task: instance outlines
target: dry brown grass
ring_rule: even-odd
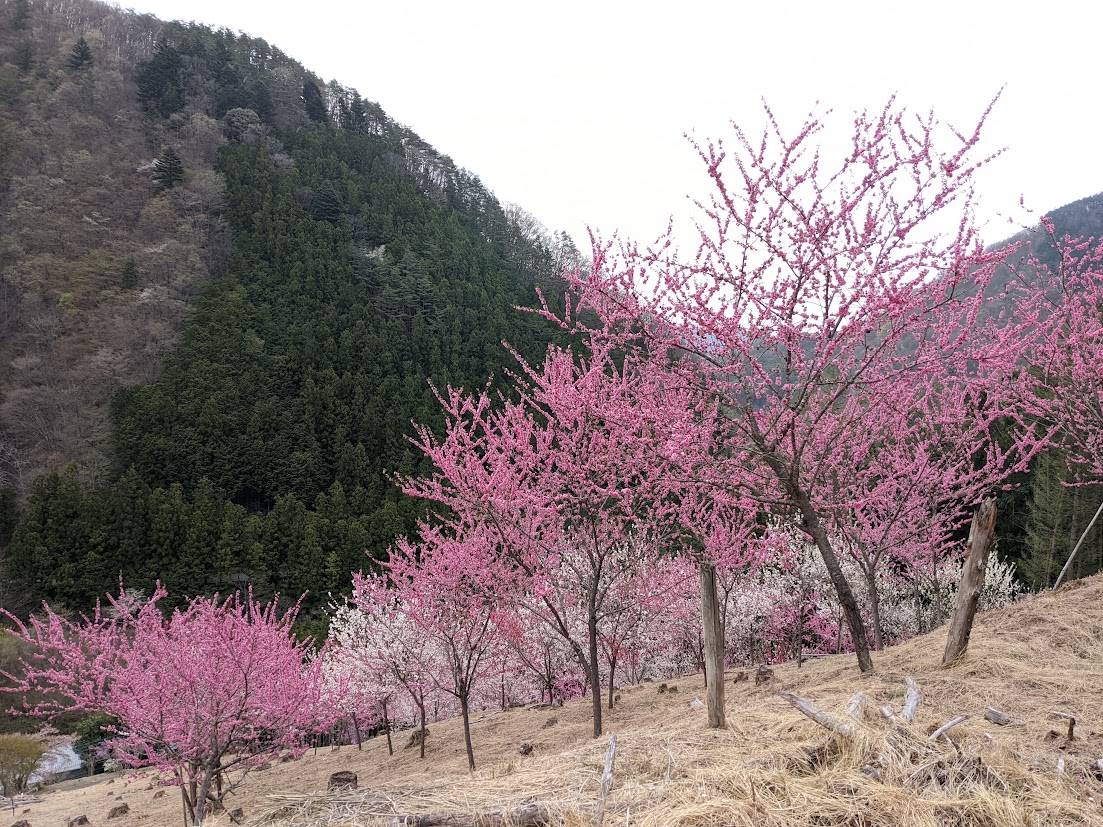
[[[688,701],[704,692],[700,675],[673,681],[680,691],[661,695],[653,683],[626,688],[606,727],[620,737],[615,782],[607,807],[606,825],[707,827],[711,825],[965,827],[1005,827],[1011,825],[1103,825],[1103,782],[1094,763],[1103,756],[1103,577],[1096,577],[979,617],[967,655],[949,670],[940,668],[944,630],[875,654],[876,672],[859,675],[852,655],[777,666],[774,684],[757,688],[749,681],[728,685],[729,727],[724,731],[706,730],[704,711],[690,710]],[[276,766],[250,779],[233,806],[244,805],[251,823],[273,827],[308,827],[387,824],[396,814],[501,812],[528,802],[541,802],[563,827],[591,825],[607,739],[590,739],[589,704],[585,699],[556,710],[514,709],[487,718],[473,727],[479,771],[468,775],[458,720],[432,724],[425,762],[396,742],[396,755],[388,758],[383,738],[366,742],[364,749],[321,750],[296,762]],[[132,811],[112,824],[180,824],[179,799],[172,793],[156,801],[144,780],[128,787],[98,785],[50,794],[26,816],[37,827],[85,812],[99,824],[118,790]],[[851,741],[835,737],[777,697],[785,689],[842,718],[851,693],[861,690],[875,706]],[[914,724],[883,719],[874,708],[883,703],[901,709],[904,674],[916,678],[924,697]],[[337,768],[358,772],[361,791],[334,794],[316,793]],[[930,743],[927,733],[961,713],[970,717],[950,732],[953,742]],[[998,727],[982,719],[990,705],[1026,722],[1021,726]],[[1075,740],[1065,739],[1066,723],[1047,714],[1052,709],[1076,715]],[[535,745],[530,758],[518,754],[522,741]]]

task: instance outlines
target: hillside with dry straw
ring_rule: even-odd
[[[704,694],[701,676],[623,688],[606,730],[618,736],[612,787],[604,804],[606,825],[773,825],[777,827],[895,825],[903,827],[1103,824],[1103,579],[1096,576],[979,616],[967,655],[951,668],[940,668],[944,629],[877,653],[874,673],[860,675],[850,655],[775,666],[772,678],[759,683],[735,670],[728,675],[729,727],[710,732],[693,698]],[[589,703],[584,698],[559,708],[530,707],[481,712],[473,731],[480,770],[468,775],[459,719],[431,724],[425,761],[405,745],[409,733],[397,733],[392,758],[382,737],[366,740],[363,747],[325,748],[255,774],[230,805],[244,808],[245,823],[272,827],[405,824],[594,824],[608,738],[589,739]],[[83,813],[96,825],[179,824],[180,797],[148,776],[139,775],[63,784],[16,810],[34,826],[64,824]],[[358,774],[358,790],[323,793],[330,773],[348,769]],[[823,717],[817,724],[781,697],[786,692],[810,702]],[[908,677],[922,693],[912,722],[907,721]],[[1003,727],[984,717],[991,708],[1013,719]],[[122,801],[130,812],[106,822],[107,812]],[[968,717],[933,740],[932,733],[959,716]],[[208,823],[230,824],[228,812]]]

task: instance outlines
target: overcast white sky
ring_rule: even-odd
[[[132,8],[168,19],[194,20],[263,37],[322,77],[352,86],[461,165],[475,172],[504,201],[516,201],[554,230],[566,229],[586,252],[586,226],[649,242],[665,227],[667,217],[689,215],[685,196],[706,194],[705,172],[683,135],[726,136],[733,120],[755,133],[764,125],[760,101],[765,97],[784,125],[796,129],[811,108],[834,109],[833,122],[844,131],[855,108],[880,109],[893,92],[912,110],[934,110],[940,120],[970,128],[1001,86],[1005,89],[984,133],[984,147],[1008,150],[980,180],[985,239],[993,242],[1012,233],[998,214],[1020,218],[1018,199],[1040,212],[1103,190],[1101,49],[1103,4],[1095,0],[908,2],[889,0],[726,0],[560,0],[551,4],[519,0],[386,0],[380,3],[307,0],[137,0]]]

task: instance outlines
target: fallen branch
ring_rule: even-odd
[[[508,827],[546,827],[552,823],[552,817],[546,808],[538,804],[526,804],[511,810],[498,812],[473,814],[435,813],[413,815],[397,816],[388,823],[393,827]]]
[[[812,720],[840,736],[847,739],[853,739],[855,735],[855,729],[849,724],[845,723],[834,716],[824,712],[815,707],[812,703],[789,692],[781,692],[780,697],[787,701]]]
[[[867,703],[866,696],[860,691],[854,693],[848,702],[847,713],[850,717],[860,720],[864,720],[864,713]]]
[[[968,719],[969,715],[959,715],[937,729],[930,735],[928,741],[935,742],[944,735],[952,728]]]

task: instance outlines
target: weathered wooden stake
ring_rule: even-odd
[[[721,628],[719,606],[716,587],[716,565],[709,560],[700,564],[702,621],[708,724],[709,728],[722,729],[726,727],[724,673],[724,643]]]
[[[947,666],[961,656],[967,648],[979,600],[984,584],[987,561],[996,541],[995,525],[996,519],[996,509],[995,500],[990,498],[981,503],[974,516],[969,535],[970,551],[963,567],[956,603],[947,638],[942,664]]]
[[[615,768],[615,762],[617,746],[617,735],[611,734],[605,757],[602,775],[600,780],[599,797],[596,809],[594,821],[595,827],[602,827],[605,810],[606,800],[611,790]]]

